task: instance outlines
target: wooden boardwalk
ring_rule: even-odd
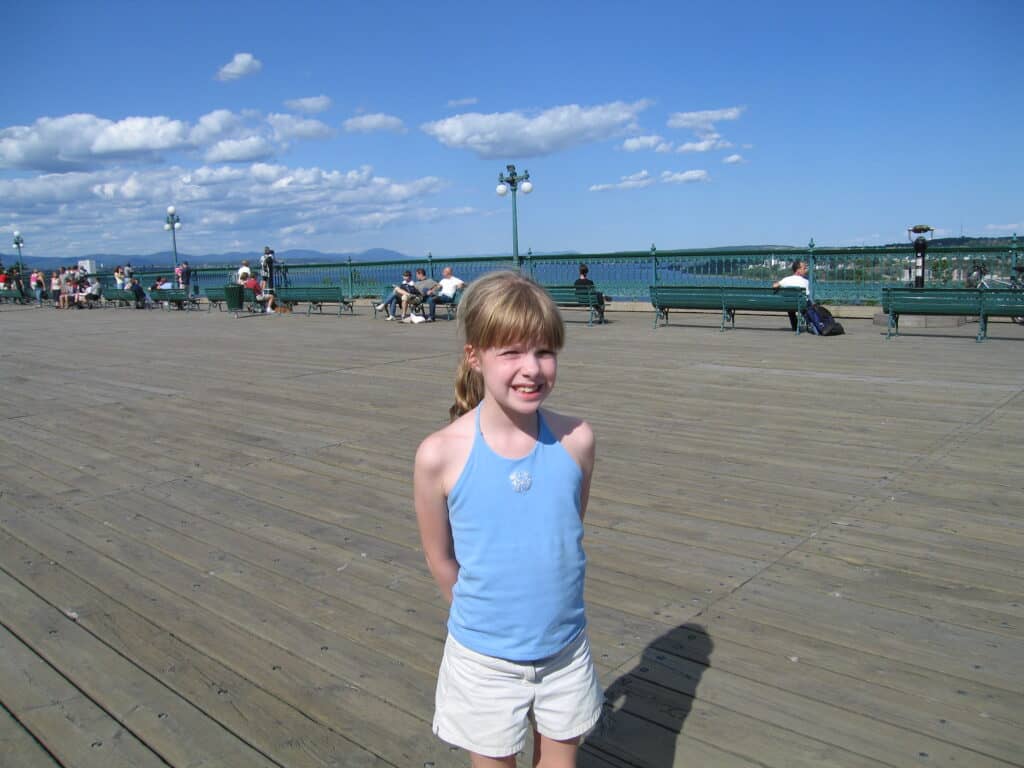
[[[445,610],[423,563],[411,504],[411,461],[418,440],[443,423],[458,347],[452,322],[407,327],[359,314],[236,318],[219,312],[45,311],[0,306],[0,383],[4,405],[0,439],[0,766],[449,767],[469,762],[430,735],[434,679],[443,641]],[[921,329],[889,343],[868,320],[848,320],[842,338],[794,337],[784,317],[740,317],[737,330],[721,334],[711,313],[673,317],[673,326],[651,331],[651,314],[613,314],[610,326],[589,328],[572,312],[553,408],[587,416],[598,435],[599,455],[586,531],[588,612],[593,649],[612,705],[603,728],[584,748],[579,763],[590,768],[697,766],[978,766],[1024,765],[1024,328],[993,322],[990,342],[974,343],[975,327]]]

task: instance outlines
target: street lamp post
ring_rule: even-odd
[[[522,175],[517,175],[515,165],[509,164],[507,168],[507,174],[499,174],[499,183],[496,188],[497,195],[504,197],[511,189],[512,197],[513,235],[513,256],[514,264],[517,269],[521,266],[518,249],[517,202],[517,190],[521,189],[524,194],[529,194],[534,187],[529,180],[529,172],[525,170]]]
[[[176,213],[176,208],[172,205],[167,208],[167,216],[165,221],[164,228],[172,233],[172,240],[173,254],[175,269],[178,265],[178,260],[176,244],[176,231],[181,228],[181,223],[180,218]]]
[[[18,250],[18,263],[19,273],[24,273],[24,266],[22,260],[22,249],[24,244],[24,240],[19,231],[14,231],[13,236],[13,241],[12,245]]]

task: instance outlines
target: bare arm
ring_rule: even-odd
[[[414,467],[414,502],[423,550],[428,567],[446,601],[452,603],[452,589],[458,577],[459,565],[455,558],[452,534],[449,522],[446,496],[443,484],[444,458],[443,444],[437,435],[431,435],[421,444],[416,455]]]
[[[579,452],[577,458],[583,473],[580,496],[580,516],[582,520],[585,516],[589,500],[590,489],[596,454],[596,442],[592,431],[588,423],[583,420],[573,433],[578,445]]]
[[[596,453],[596,441],[592,430],[587,421],[546,412],[549,424],[565,448],[579,466],[583,474],[580,493],[580,512],[581,520],[585,515],[588,504]]]

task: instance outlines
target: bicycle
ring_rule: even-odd
[[[969,288],[992,289],[1024,291],[1024,265],[1018,265],[1013,268],[1016,274],[1011,273],[1008,279],[999,278],[991,276],[987,267],[983,264],[976,262],[973,266],[972,270],[965,279],[965,286]],[[1024,325],[1024,316],[1016,316],[1011,318],[1012,323]]]

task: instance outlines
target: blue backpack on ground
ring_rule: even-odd
[[[807,322],[807,326],[811,333],[821,336],[831,336],[844,334],[845,332],[841,324],[836,320],[828,309],[819,303],[812,303],[807,305],[805,312],[805,317]]]

